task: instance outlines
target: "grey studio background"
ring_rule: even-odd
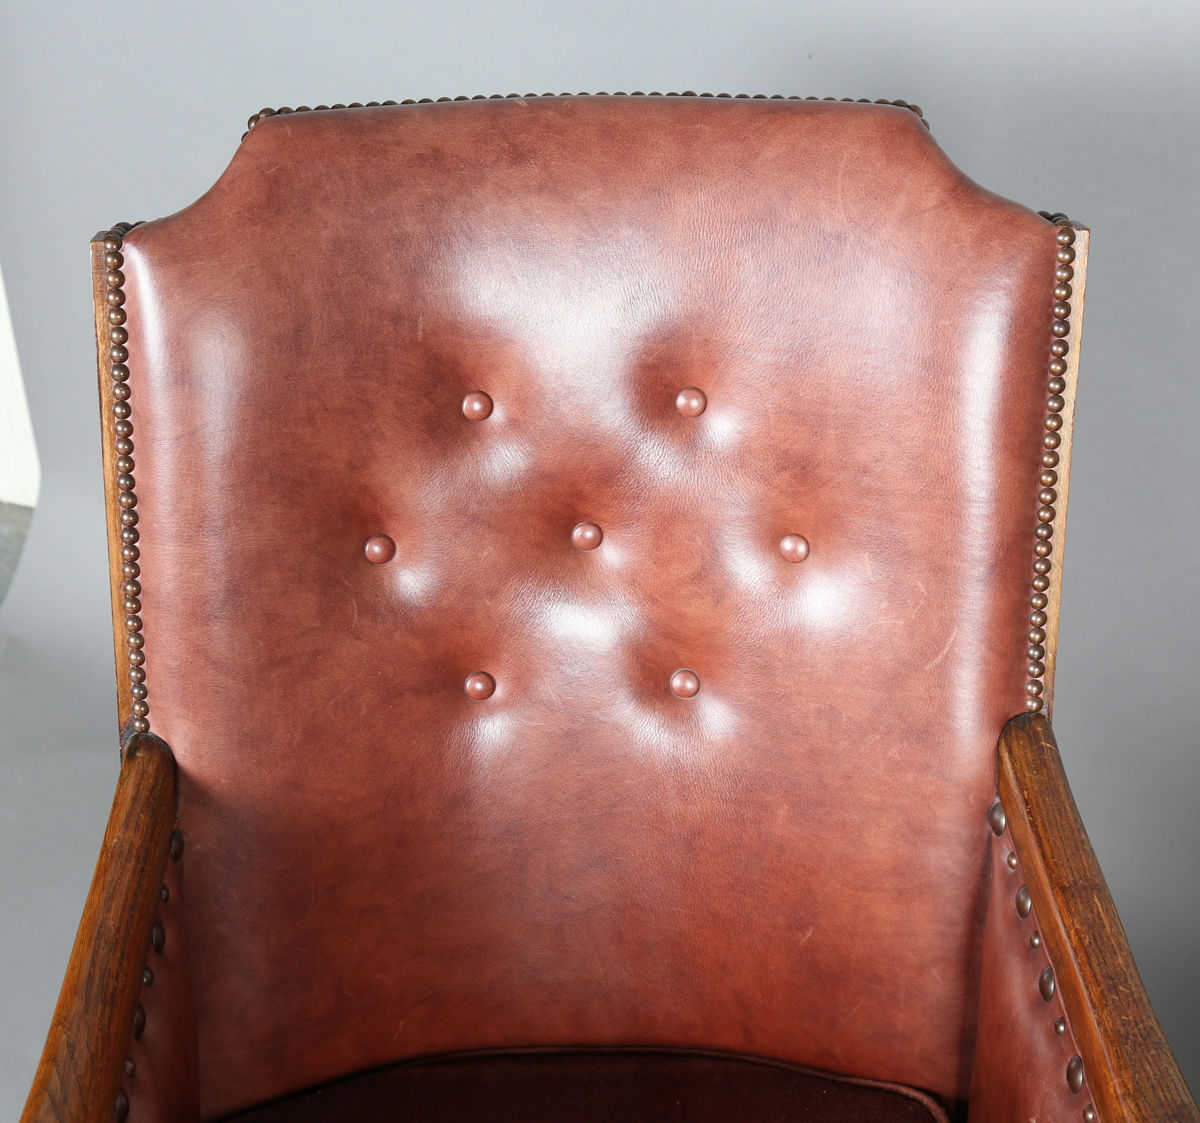
[[[693,90],[901,98],[920,104],[949,157],[984,186],[1039,209],[1062,210],[1093,228],[1068,534],[1055,724],[1072,784],[1155,1006],[1193,1088],[1200,1091],[1200,587],[1195,577],[1200,546],[1200,386],[1196,378],[1200,284],[1200,6],[1190,2],[934,3],[628,0],[329,4],[325,2],[2,2],[0,57],[0,256],[42,462],[42,500],[0,623],[0,1116],[17,1118],[41,1050],[101,840],[118,768],[88,250],[89,236],[114,222],[167,215],[194,200],[214,182],[231,156],[250,113],[267,106],[536,91]]]

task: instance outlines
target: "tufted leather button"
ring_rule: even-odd
[[[366,542],[364,548],[364,553],[368,561],[374,564],[382,564],[388,562],[394,557],[396,550],[395,542],[388,535],[378,534],[370,537]]]
[[[703,391],[696,387],[689,386],[680,390],[676,399],[676,407],[680,414],[686,417],[697,417],[705,411],[707,404],[707,398]]]
[[[677,696],[683,698],[691,698],[699,692],[700,686],[699,676],[689,669],[683,668],[673,674],[670,681],[671,690]]]
[[[779,552],[786,561],[797,563],[806,559],[810,549],[807,539],[798,534],[787,534],[779,543]]]
[[[572,542],[579,550],[592,550],[601,544],[603,537],[603,530],[597,525],[590,522],[581,522],[574,527],[572,534]]]
[[[476,700],[483,700],[491,697],[495,689],[495,680],[491,675],[485,672],[476,672],[469,675],[465,681],[464,688],[468,696]]]
[[[493,402],[489,395],[481,391],[475,391],[467,394],[464,398],[462,404],[462,409],[464,416],[473,421],[483,420],[490,416],[493,410]]]

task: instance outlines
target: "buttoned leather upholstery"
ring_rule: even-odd
[[[520,99],[302,113],[260,120],[218,183],[192,207],[132,231],[124,247],[150,720],[179,760],[183,898],[195,993],[203,1117],[211,1118],[376,1066],[461,1051],[549,1046],[666,1046],[747,1054],[964,1097],[969,1088],[987,887],[996,736],[1023,704],[1025,634],[1056,232],[1034,213],[982,190],[950,164],[913,113],[889,106],[683,98]],[[675,401],[687,386],[704,391],[704,412],[687,417]],[[377,534],[395,541],[394,557],[374,563],[363,548]],[[791,533],[810,544],[804,561],[786,560],[778,544]],[[474,672],[493,676],[491,696],[469,697],[463,682]],[[580,521],[603,531],[593,550],[572,543]],[[700,680],[692,698],[671,692],[681,668]],[[489,395],[487,417],[464,415],[465,396]]]

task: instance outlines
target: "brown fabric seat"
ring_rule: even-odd
[[[395,1120],[405,1123],[573,1123],[788,1123],[794,1121],[857,1123],[945,1123],[942,1109],[926,1096],[895,1084],[840,1079],[802,1068],[755,1059],[696,1052],[606,1050],[582,1052],[528,1052],[447,1057],[389,1067],[298,1094],[233,1117],[243,1123],[353,1123]]]

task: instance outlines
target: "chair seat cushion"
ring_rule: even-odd
[[[239,1123],[360,1123],[378,1120],[411,1123],[636,1123],[783,1123],[787,1121],[834,1121],[844,1123],[946,1123],[942,1109],[926,1095],[898,1085],[836,1077],[780,1063],[716,1054],[638,1050],[594,1050],[570,1052],[531,1051],[466,1055],[406,1063],[362,1074],[238,1114]]]

